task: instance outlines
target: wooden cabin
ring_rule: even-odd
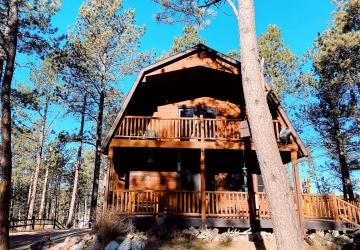
[[[266,195],[255,151],[256,147],[252,141],[248,126],[245,102],[241,83],[240,62],[233,59],[203,45],[198,46],[160,61],[141,70],[102,146],[103,153],[108,156],[109,167],[107,173],[108,178],[105,195],[105,206],[117,208],[120,213],[128,213],[140,218],[145,218],[159,221],[170,217],[179,219],[182,224],[197,226],[204,223],[210,226],[239,227],[250,227],[253,222],[264,228],[271,228],[270,213],[266,199]],[[328,228],[335,227],[340,219],[335,216],[338,212],[334,212],[339,202],[327,196],[307,195],[302,194],[298,171],[297,160],[308,155],[305,148],[284,110],[268,85],[264,82],[264,88],[273,119],[273,131],[284,164],[292,163],[291,173],[294,198],[300,221],[308,228]],[[290,130],[290,136],[285,140],[280,139],[280,131]]]

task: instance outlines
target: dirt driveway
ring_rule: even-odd
[[[90,229],[68,229],[66,230],[54,230],[36,231],[32,231],[16,232],[10,233],[10,249],[18,249],[16,250],[25,249],[30,249],[30,245],[34,243],[42,240],[49,237],[52,242],[59,242],[65,239],[66,237],[71,236],[80,236],[90,231]]]

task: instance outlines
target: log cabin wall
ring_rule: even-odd
[[[200,150],[180,149],[134,149],[116,149],[114,156],[114,168],[110,174],[111,185],[110,190],[179,190],[200,191],[200,180],[199,167]],[[256,155],[254,151],[214,150],[206,150],[205,162],[206,168],[206,186],[208,191],[248,191],[253,185],[252,175],[257,175],[260,180],[256,183],[258,191],[263,191],[263,185],[261,181],[261,175],[257,161]]]

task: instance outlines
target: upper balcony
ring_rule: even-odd
[[[182,145],[194,145],[194,143],[198,145],[205,145],[205,148],[212,143],[216,143],[216,145],[224,145],[229,142],[231,145],[240,144],[246,141],[251,144],[251,138],[247,128],[246,127],[248,122],[237,119],[213,119],[200,117],[198,118],[162,118],[146,116],[126,116],[123,120],[115,136],[115,139],[125,139],[131,141],[130,144],[140,145],[139,142],[134,142],[134,140],[141,140],[143,145],[158,145],[162,142],[173,143],[170,145]],[[280,120],[273,120],[273,127],[275,136],[278,143],[280,144],[280,131],[282,127]],[[215,148],[222,148],[219,146]]]

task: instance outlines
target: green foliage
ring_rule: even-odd
[[[222,4],[223,0],[154,0],[154,2],[159,4],[162,8],[160,12],[155,15],[155,19],[160,22],[168,23],[181,22],[186,23],[190,25],[196,25],[198,28],[207,26],[210,22],[210,19],[215,16],[216,12],[214,10],[211,6],[217,7]]]
[[[260,58],[264,60],[264,64],[263,71],[265,77],[275,93],[279,97],[283,97],[284,91],[289,90],[289,88],[292,84],[292,80],[296,71],[296,67],[297,57],[293,55],[289,48],[285,46],[281,36],[281,31],[278,27],[274,25],[270,25],[265,33],[264,33],[258,38],[259,54]]]
[[[284,94],[291,92],[295,84],[295,74],[297,73],[298,65],[298,58],[291,52],[289,48],[285,46],[284,42],[281,35],[281,30],[275,25],[269,25],[267,29],[258,39],[258,43],[259,55],[261,63],[263,63],[263,73],[267,81],[270,85],[275,94],[281,99],[284,99]],[[232,50],[227,54],[231,57],[236,59],[240,61],[240,51]]]
[[[343,191],[346,198],[352,191],[352,184],[350,180],[351,170],[360,166],[358,161],[360,149],[359,141],[360,123],[359,105],[360,69],[360,26],[358,25],[360,13],[360,1],[354,0],[337,2],[338,9],[334,14],[334,21],[332,27],[327,30],[322,34],[318,36],[311,58],[313,62],[313,72],[314,76],[310,86],[312,93],[314,93],[315,100],[310,104],[306,112],[307,118],[314,126],[316,131],[323,136],[321,143],[327,150],[332,161],[326,163],[326,167],[334,171],[338,177],[342,179]]]
[[[18,0],[19,11],[18,34],[17,33],[18,41],[18,50],[20,53],[31,54],[35,53],[44,56],[55,46],[57,46],[62,39],[62,36],[58,37],[50,36],[56,34],[57,29],[52,27],[51,22],[52,17],[60,8],[61,4],[61,0]],[[5,34],[6,22],[8,21],[7,17],[8,13],[7,14],[8,5],[7,1],[1,1],[0,6],[0,28],[1,38]],[[0,38],[0,47],[6,49],[6,45],[4,40]],[[6,55],[5,51],[0,49],[0,54]]]
[[[199,33],[199,29],[191,26],[185,26],[183,30],[183,32],[182,36],[176,36],[174,39],[172,47],[170,51],[171,54],[175,54],[186,50],[200,43],[205,44],[205,41],[200,37]]]
[[[174,37],[173,44],[168,53],[163,53],[160,57],[159,59],[162,59],[178,53],[182,52],[195,46],[200,43],[205,44],[205,40],[201,38],[199,32],[200,31],[198,28],[191,26],[184,26],[182,35]]]

